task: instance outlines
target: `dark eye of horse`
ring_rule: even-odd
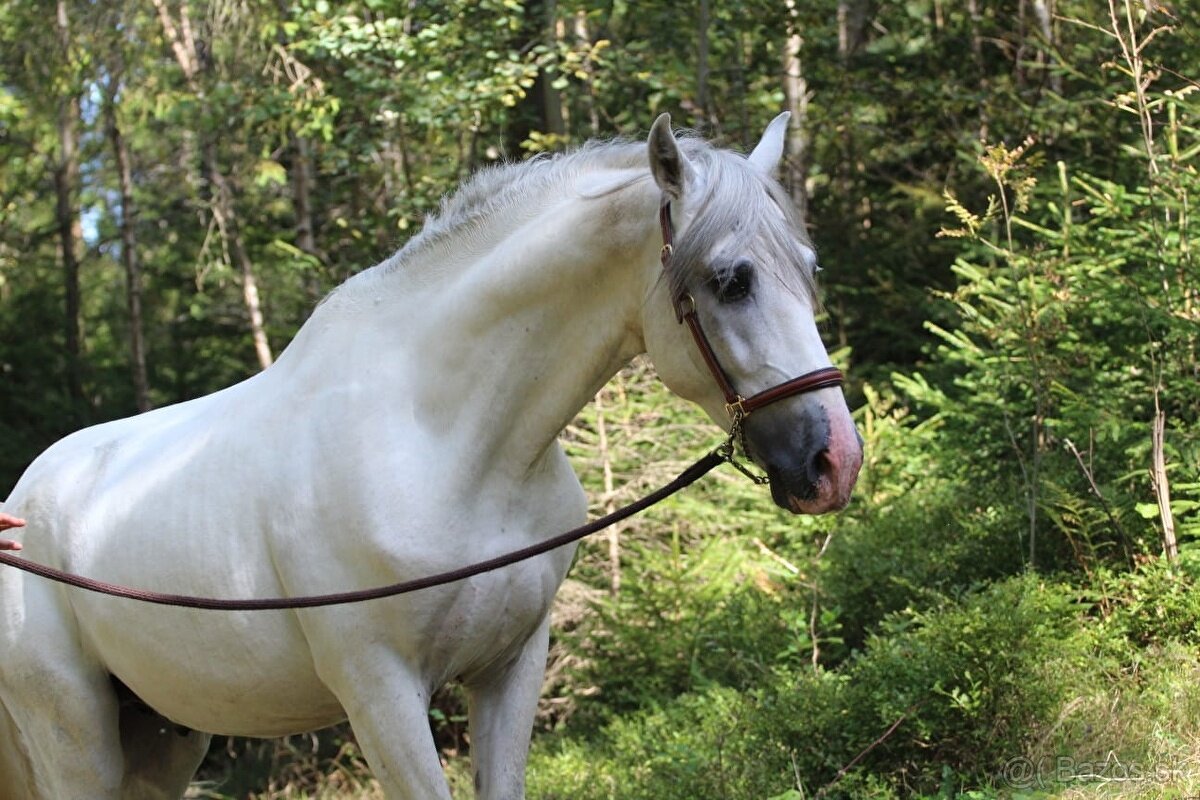
[[[724,271],[710,280],[708,284],[720,303],[732,303],[748,297],[751,292],[753,283],[753,267],[749,262],[741,261],[728,271]]]

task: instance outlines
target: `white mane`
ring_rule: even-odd
[[[786,287],[806,294],[815,301],[816,289],[812,275],[813,249],[797,211],[780,185],[751,167],[742,155],[716,148],[698,137],[680,137],[678,145],[704,178],[697,198],[688,200],[698,209],[685,234],[677,241],[672,282],[680,283],[705,268],[704,260],[719,241],[733,234],[732,246],[778,275]],[[590,142],[575,151],[483,168],[452,194],[443,198],[438,214],[428,216],[421,231],[379,266],[385,274],[412,264],[432,248],[460,235],[468,236],[498,216],[535,211],[576,189],[578,176],[597,170],[625,170],[645,168],[644,176],[610,188],[610,192],[650,177],[645,144],[618,139]]]

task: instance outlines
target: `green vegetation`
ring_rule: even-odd
[[[764,3],[488,2],[89,3],[58,0],[56,16],[45,3],[9,2],[0,11],[0,493],[40,449],[79,425],[202,394],[252,373],[293,333],[322,292],[393,250],[465,175],[480,166],[611,135],[640,136],[658,111],[733,146],[746,146],[782,106],[794,110],[802,136],[790,142],[783,179],[806,212],[826,270],[827,330],[868,450],[854,505],[836,518],[794,518],[775,511],[764,493],[728,470],[583,549],[560,601],[549,675],[529,772],[529,797],[779,800],[819,797],[1184,797],[1200,795],[1200,284],[1195,216],[1200,190],[1200,9],[1193,3],[1060,0]],[[651,487],[715,442],[715,429],[656,383],[648,364],[635,362],[563,434],[598,513]],[[195,797],[378,797],[349,731],[343,728],[279,742],[218,741],[194,789]],[[430,717],[458,797],[471,797],[462,696],[447,689]]]

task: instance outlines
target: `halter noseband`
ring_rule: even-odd
[[[820,368],[766,389],[747,398],[738,393],[721,365],[701,325],[696,309],[695,298],[682,288],[679,292],[672,292],[671,301],[678,321],[687,325],[706,365],[724,396],[731,423],[730,447],[734,440],[743,437],[742,422],[754,411],[785,398],[817,390],[841,385],[844,381],[843,373],[835,367]],[[665,274],[669,269],[669,264],[674,252],[674,229],[671,217],[671,205],[668,200],[660,206],[660,223],[663,241],[660,258]]]

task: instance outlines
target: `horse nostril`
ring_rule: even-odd
[[[794,478],[798,480],[798,484],[793,488],[800,490],[796,493],[804,500],[815,500],[822,492],[822,487],[830,485],[835,471],[835,465],[828,449],[823,448],[811,456],[800,470],[793,472]]]
[[[817,483],[822,477],[832,476],[836,468],[829,450],[827,448],[819,451],[813,458],[811,469],[811,474],[813,479],[813,483]]]

